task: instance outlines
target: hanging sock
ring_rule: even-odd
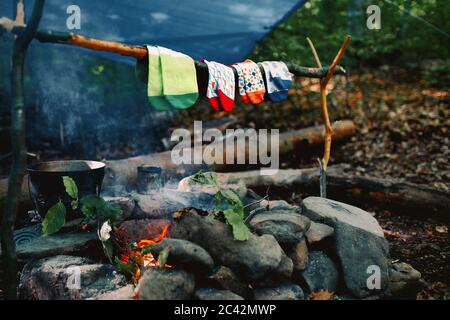
[[[265,90],[264,83],[261,72],[257,64],[251,60],[248,59],[243,62],[233,64],[232,66],[236,69],[238,76],[238,81],[239,93],[242,100],[245,104],[257,104],[261,103],[264,99]]]
[[[186,109],[194,105],[198,98],[198,90],[195,65],[192,58],[184,54],[162,47],[158,47],[161,61],[163,90],[165,97],[172,107],[179,109]]]
[[[162,74],[160,58],[159,52],[157,47],[151,46],[147,46],[148,54],[148,84],[147,88],[148,98],[149,103],[158,111],[166,111],[172,108],[167,100],[164,96],[163,89]]]
[[[209,78],[208,82],[207,95],[211,105],[215,110],[219,111],[220,105],[224,111],[231,112],[234,106],[235,90],[235,79],[233,71],[230,67],[224,65],[216,62],[211,62],[204,60],[208,67]]]
[[[286,100],[288,96],[288,91],[293,81],[293,75],[289,71],[285,63],[278,61],[266,61],[259,63],[264,69],[268,95],[271,101],[278,102]]]

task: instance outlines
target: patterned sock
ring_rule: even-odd
[[[232,65],[236,70],[238,75],[239,83],[238,82],[240,96],[243,102],[247,104],[257,104],[261,103],[264,99],[265,90],[264,83],[261,72],[257,64],[251,60],[248,59],[243,62],[234,64]]]
[[[208,68],[208,83],[206,95],[211,105],[214,110],[219,111],[219,107],[218,86],[218,82],[216,70],[214,67],[214,62],[210,62],[206,60],[203,60],[206,64]]]
[[[286,100],[288,95],[288,91],[293,81],[293,75],[289,71],[285,63],[278,61],[265,61],[260,63],[264,70],[267,87],[267,92],[269,97],[271,101],[278,102]]]
[[[149,103],[158,111],[165,111],[171,109],[171,107],[169,103],[166,99],[163,94],[163,87],[161,65],[159,53],[156,47],[152,46],[147,46],[148,54],[148,83],[147,87],[148,99]]]
[[[160,54],[162,72],[163,90],[165,96],[173,108],[185,109],[190,107],[195,104],[199,96],[198,91],[196,72],[194,61],[192,58],[184,54],[162,47],[158,47]]]
[[[215,110],[219,110],[219,101],[222,109],[228,112],[232,111],[234,106],[235,90],[235,80],[233,70],[229,67],[219,63],[211,62],[204,60],[208,67],[209,77],[207,93],[207,96],[212,106]]]

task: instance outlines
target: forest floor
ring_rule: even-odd
[[[425,81],[413,76],[408,70],[392,70],[387,67],[382,67],[376,72],[365,72],[347,77],[339,77],[330,84],[329,105],[331,120],[352,119],[357,127],[357,133],[348,141],[342,145],[333,147],[330,164],[345,163],[350,164],[355,174],[422,184],[450,193],[450,121],[449,92],[429,85]],[[390,244],[392,258],[408,263],[421,272],[429,287],[416,296],[420,299],[450,299],[450,240],[449,233],[450,225],[429,219],[425,221],[376,208],[364,208],[374,213],[381,225]],[[299,79],[293,88],[288,100],[281,104],[266,103],[256,106],[236,105],[233,114],[238,120],[236,127],[249,128],[278,128],[282,132],[322,124],[318,80]],[[194,108],[181,112],[173,123],[173,127],[183,127],[195,120],[212,120],[224,117],[226,113],[219,113],[206,106],[201,108]],[[282,159],[281,168],[298,168],[311,167],[317,164],[317,150],[313,152],[307,151],[292,155],[287,159]],[[303,196],[295,192],[284,200],[296,202]],[[395,79],[387,77],[386,74],[395,74]]]
[[[347,77],[338,77],[330,83],[329,106],[331,120],[350,119],[357,125],[357,132],[349,141],[338,146],[333,144],[330,165],[341,163],[350,164],[354,174],[423,184],[450,193],[450,103],[449,92],[429,85],[408,70],[393,70],[383,66],[375,72],[359,72]],[[428,287],[416,296],[420,299],[450,299],[450,240],[449,233],[450,225],[429,219],[424,221],[394,212],[369,207],[364,209],[374,213],[381,225],[389,242],[392,258],[408,263],[421,272],[424,280],[428,283]],[[280,104],[265,103],[257,106],[237,104],[232,112],[239,122],[233,127],[279,129],[280,132],[322,124],[318,80],[299,79],[293,88],[288,100]],[[179,112],[172,122],[172,129],[179,127],[184,128],[192,124],[194,120],[208,121],[225,117],[227,113],[214,111],[205,101],[203,106]],[[317,157],[322,148],[318,150],[303,150],[282,160],[280,168],[303,168],[317,165]],[[285,200],[296,203],[303,197],[300,190],[286,196]],[[129,156],[125,150],[115,150],[125,157]],[[386,77],[387,74],[395,74],[395,77]]]

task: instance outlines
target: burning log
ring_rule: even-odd
[[[372,204],[382,208],[395,210],[399,213],[411,214],[423,218],[433,218],[444,221],[450,221],[450,198],[447,193],[425,186],[392,180],[359,176],[354,175],[344,172],[345,166],[330,166],[327,171],[327,182],[329,190],[329,196],[334,199],[360,205]],[[248,188],[264,190],[271,185],[271,192],[295,188],[300,188],[305,194],[316,194],[319,187],[319,174],[316,168],[309,169],[295,169],[279,170],[275,175],[267,176],[262,176],[258,170],[232,173],[219,173],[224,181],[228,180],[241,179]]]

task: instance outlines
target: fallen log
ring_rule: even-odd
[[[373,205],[379,208],[390,210],[395,213],[411,215],[421,218],[431,218],[442,221],[450,221],[450,194],[426,186],[387,179],[359,176],[344,172],[348,166],[343,165],[329,166],[327,173],[327,188],[329,197],[333,199],[364,207]],[[220,173],[222,181],[232,181],[236,179],[242,180],[247,187],[264,193],[269,185],[271,194],[294,189],[309,195],[319,195],[319,168],[310,168],[306,169],[296,169],[280,170],[274,175],[262,176],[259,170],[243,172],[225,173]]]
[[[202,165],[186,165],[180,166],[174,164],[171,158],[171,150],[159,153],[139,156],[118,160],[106,160],[106,170],[103,185],[104,188],[115,186],[134,188],[137,178],[137,167],[145,164],[154,166],[158,166],[164,169],[173,170],[180,175],[184,175],[193,173],[206,166]],[[317,146],[324,143],[324,126],[315,126],[280,134],[280,155],[288,155],[294,151],[299,152],[304,145]],[[342,121],[338,121],[333,124],[334,136],[335,141],[342,141],[352,136],[356,131],[354,123],[348,119]],[[25,176],[21,195],[20,206],[21,212],[31,209],[32,205],[28,192],[27,181],[28,177]],[[2,212],[2,208],[7,192],[8,180],[3,178],[0,182],[0,212]],[[213,166],[213,170],[220,172],[234,165],[219,164]],[[234,148],[234,157],[236,160],[238,149]],[[245,149],[245,157],[248,158],[248,148]],[[224,148],[223,158],[226,159],[226,151]],[[231,138],[235,137],[227,137],[226,139]]]

